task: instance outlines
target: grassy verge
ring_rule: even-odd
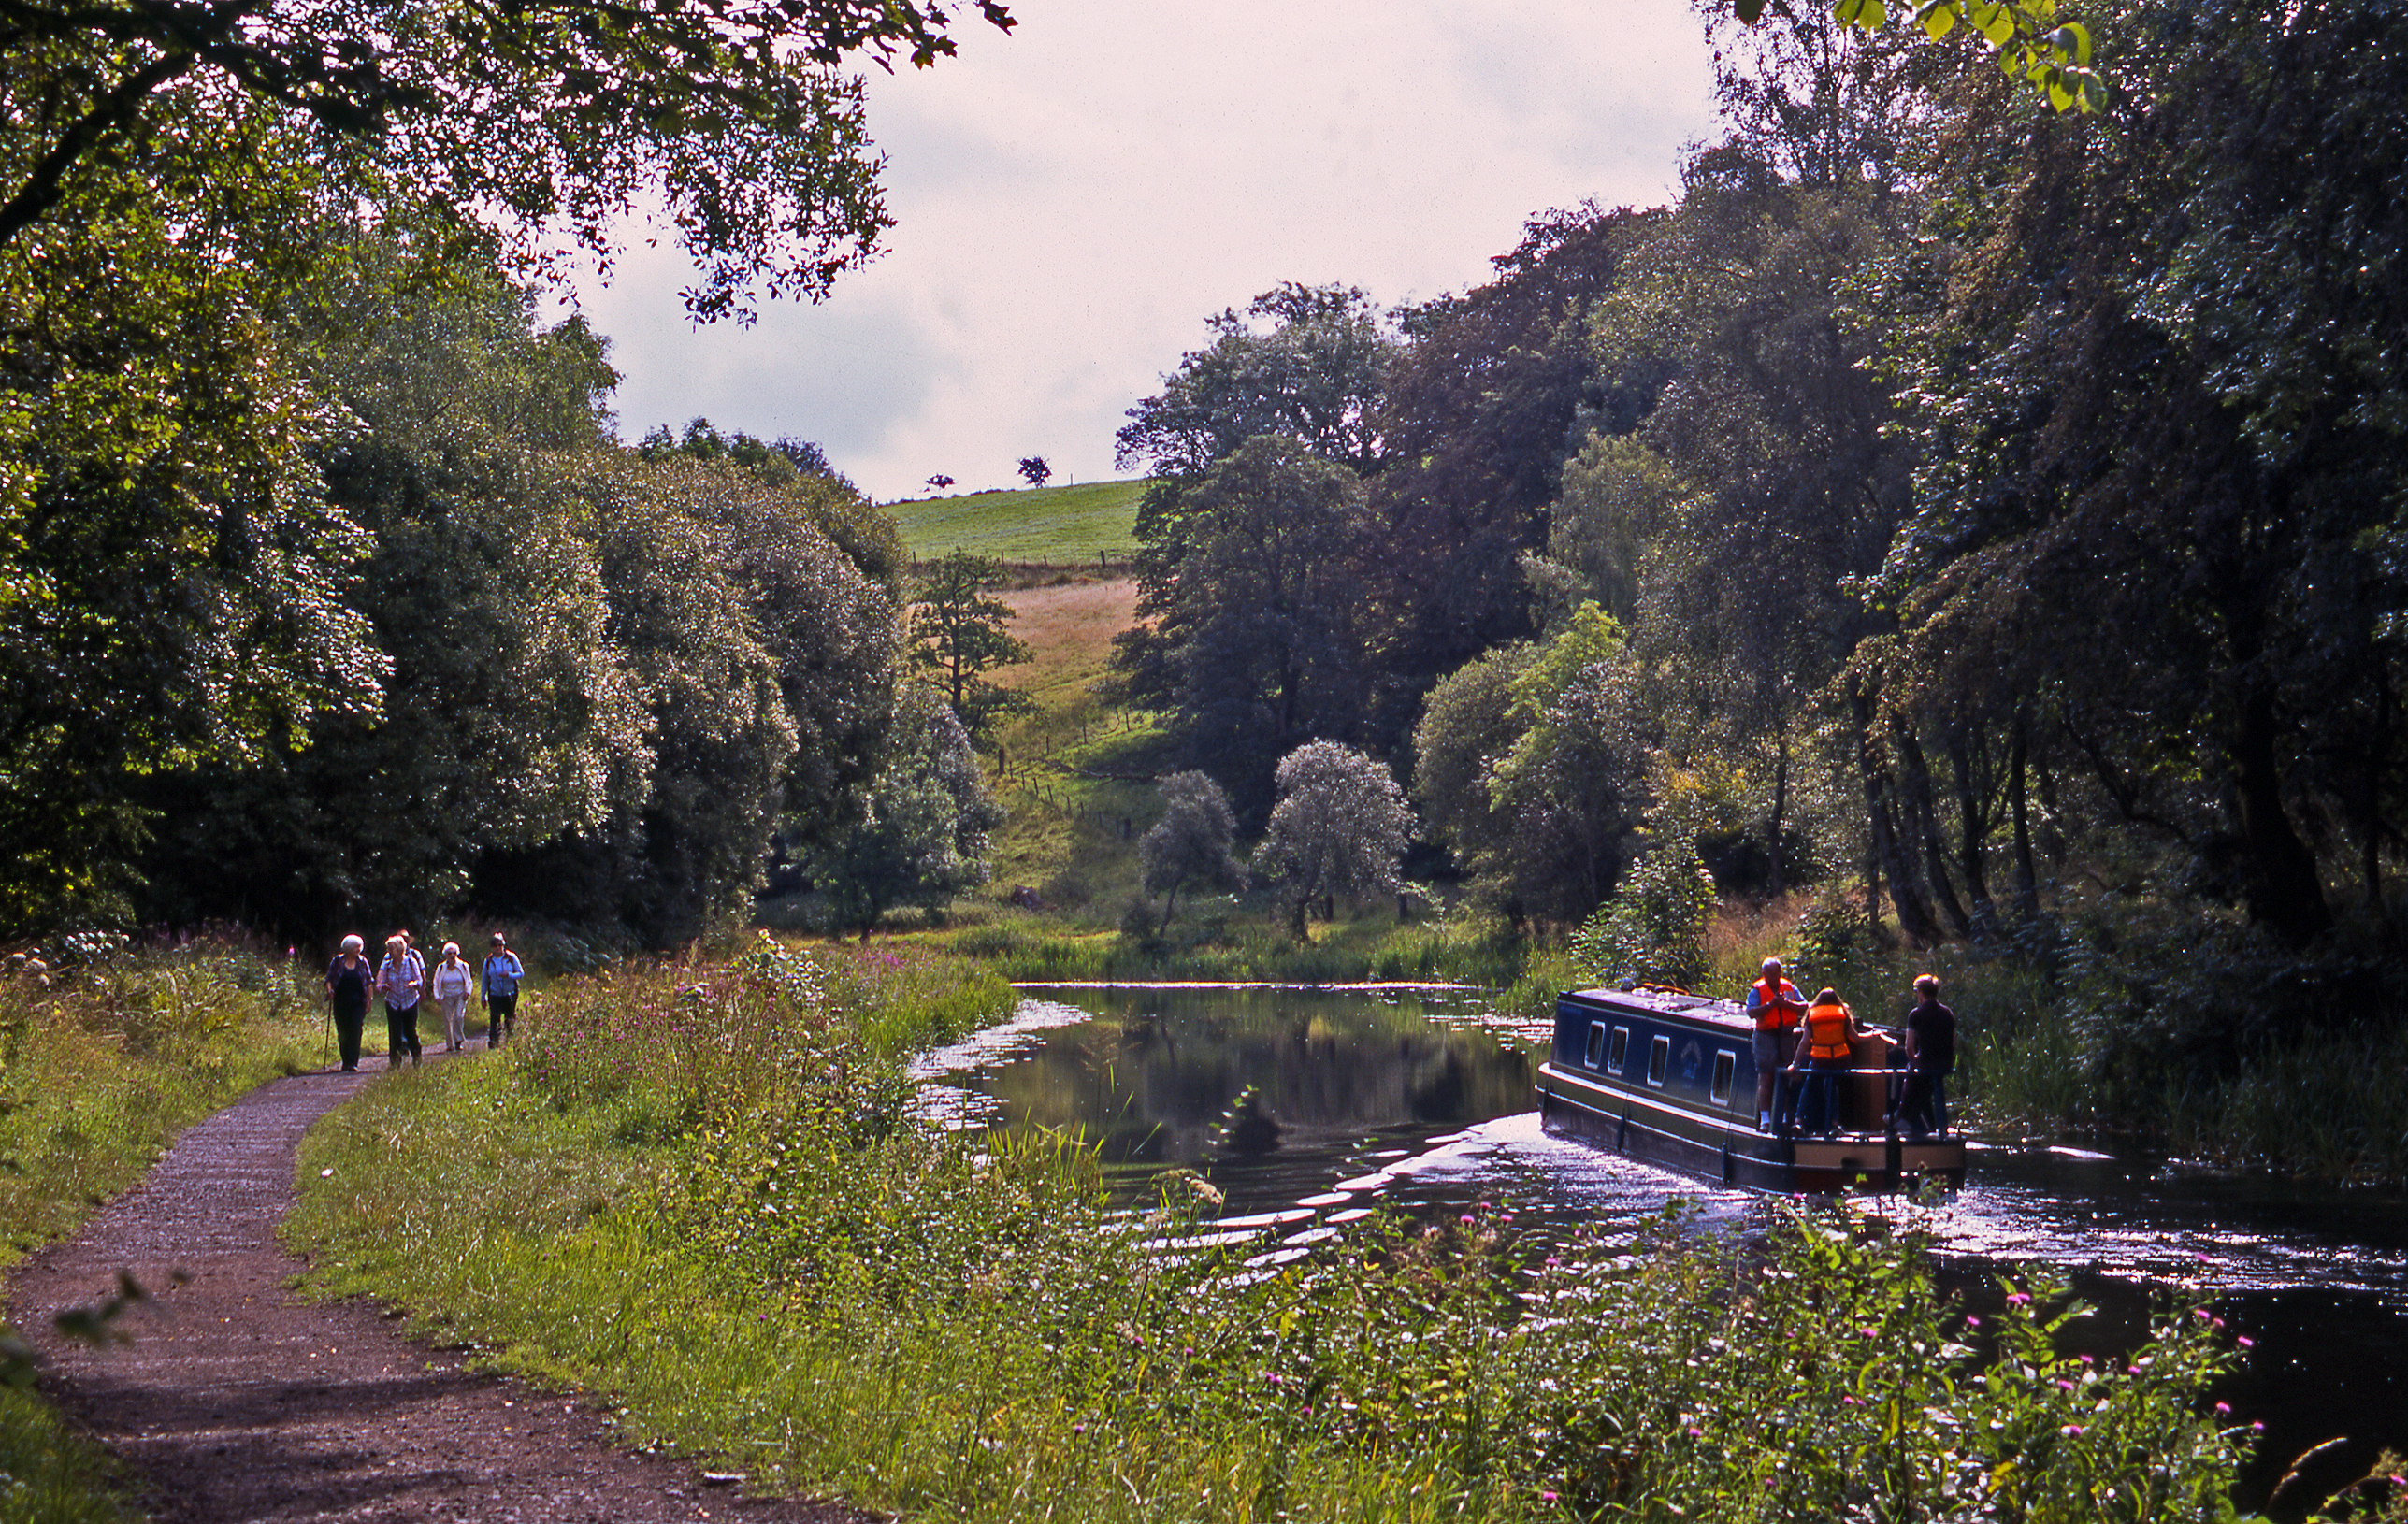
[[[55,968],[40,956],[12,963],[0,976],[0,1226],[7,1262],[73,1230],[98,1206],[137,1181],[179,1131],[269,1077],[316,1068],[324,1003],[317,999],[316,970],[255,950],[217,942],[136,951],[96,942]],[[26,1390],[0,1386],[0,1520],[120,1520],[137,1517],[109,1491],[109,1461]]]
[[[632,1434],[720,1459],[762,1487],[833,1496],[919,1519],[1172,1521],[2013,1517],[2216,1517],[2248,1436],[2220,1429],[2200,1404],[2227,1345],[2205,1314],[2170,1304],[2140,1357],[2107,1367],[2058,1357],[2051,1334],[2068,1309],[2059,1287],[2030,1283],[1981,1330],[1936,1295],[1919,1243],[1825,1220],[1788,1222],[1757,1258],[1664,1224],[1629,1241],[1583,1240],[1534,1265],[1516,1257],[1510,1209],[1499,1204],[1438,1226],[1377,1219],[1285,1265],[1247,1267],[1212,1249],[1166,1253],[1160,1244],[1205,1204],[1184,1186],[1150,1219],[1113,1215],[1088,1155],[1056,1139],[1005,1147],[916,1121],[887,1046],[901,1030],[933,1036],[987,998],[948,992],[943,961],[839,968],[768,943],[728,967],[634,970],[559,985],[530,1013],[526,1042],[489,1059],[397,1077],[331,1116],[305,1144],[303,1206],[287,1229],[323,1292],[380,1294],[503,1362],[609,1392]],[[440,1155],[480,1190],[392,1192],[394,1149]],[[955,1016],[901,1014],[950,999]]]

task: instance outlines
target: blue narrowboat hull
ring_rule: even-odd
[[[1841,1082],[1838,1133],[1831,1138],[1774,1136],[1756,1129],[1756,1074],[1746,1015],[1733,1003],[1665,991],[1589,990],[1559,996],[1553,1048],[1536,1083],[1545,1128],[1720,1184],[1767,1192],[1830,1192],[1852,1188],[1896,1189],[1931,1179],[1962,1184],[1966,1149],[1960,1138],[1905,1139],[1886,1124],[1902,1074],[1889,1066],[1890,1043],[1877,1033],[1859,1043],[1856,1069]]]

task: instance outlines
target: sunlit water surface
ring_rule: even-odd
[[[1499,1016],[1478,992],[1405,987],[1346,989],[1184,985],[1031,988],[1012,1019],[920,1060],[924,1108],[952,1127],[1074,1129],[1098,1147],[1115,1189],[1132,1201],[1151,1200],[1155,1174],[1181,1165],[1206,1173],[1228,1197],[1217,1236],[1258,1246],[1261,1265],[1291,1258],[1378,1205],[1437,1213],[1485,1201],[1510,1206],[1522,1231],[1550,1236],[1576,1227],[1628,1228],[1680,1198],[1703,1231],[1760,1232],[1774,1203],[1545,1134],[1532,1107],[1531,1082],[1550,1032]],[[1943,1276],[1976,1307],[1999,1295],[1994,1278],[2018,1265],[2042,1263],[2068,1276],[2098,1314],[2082,1328],[2085,1349],[2126,1347],[2144,1330],[2152,1297],[2172,1287],[2202,1288],[2254,1348],[2221,1397],[2268,1428],[2242,1500],[2256,1504],[2298,1453],[2339,1434],[2350,1442],[2321,1457],[2281,1501],[2289,1514],[2361,1474],[2383,1445],[2408,1453],[2408,1204],[2397,1196],[2307,1187],[2264,1176],[2071,1149],[1992,1144],[1976,1149],[1965,1190],[1930,1209],[1857,1198],[1852,1210],[1919,1213],[1936,1235]]]

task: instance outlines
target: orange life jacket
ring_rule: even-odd
[[[1797,1025],[1795,1003],[1803,999],[1795,985],[1785,979],[1780,982],[1778,990],[1771,987],[1768,981],[1761,978],[1752,985],[1758,998],[1754,1019],[1757,1028],[1785,1030]],[[1792,1003],[1778,1003],[1784,1000]]]
[[[1849,1032],[1852,1017],[1845,1004],[1817,1004],[1809,1009],[1806,1019],[1809,1031],[1810,1057],[1814,1059],[1848,1058],[1852,1052]]]

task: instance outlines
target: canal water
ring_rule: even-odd
[[[1551,1137],[1539,1129],[1530,1088],[1550,1031],[1500,1017],[1478,992],[1407,987],[1326,988],[1180,985],[1029,988],[1014,1018],[921,1060],[923,1105],[952,1127],[1074,1129],[1098,1148],[1114,1188],[1132,1201],[1151,1200],[1153,1175],[1177,1166],[1203,1172],[1228,1196],[1219,1228],[1259,1245],[1258,1262],[1276,1264],[1379,1205],[1429,1213],[1486,1201],[1510,1203],[1525,1232],[1636,1224],[1677,1198],[1691,1205],[1700,1231],[1760,1232],[1773,1203]],[[2082,1330],[2083,1347],[2105,1353],[2142,1335],[2153,1298],[2172,1287],[2203,1289],[2252,1348],[2219,1397],[2267,1431],[2242,1487],[2243,1506],[2258,1506],[2295,1457],[2329,1438],[2346,1439],[2307,1467],[2275,1509],[2291,1516],[2363,1473],[2384,1445],[2408,1455],[2408,1201],[2396,1195],[2326,1188],[2170,1160],[1991,1140],[1975,1148],[1965,1190],[1928,1212],[1944,1277],[1976,1309],[1999,1296],[1996,1277],[2022,1264],[2048,1265],[2098,1310]]]

